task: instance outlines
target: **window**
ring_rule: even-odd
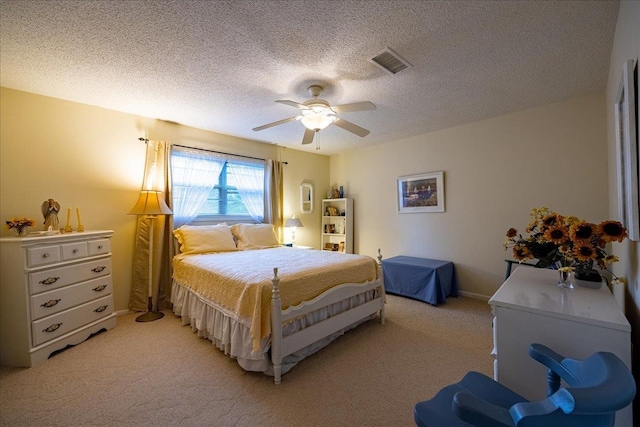
[[[174,219],[175,227],[192,222],[246,221],[261,222],[264,215],[264,161],[174,146],[172,150],[171,161]]]
[[[245,207],[237,187],[228,184],[228,180],[227,171],[229,170],[228,163],[225,163],[222,169],[217,182],[209,194],[206,201],[198,213],[199,216],[233,215],[244,216],[249,215],[249,210]]]

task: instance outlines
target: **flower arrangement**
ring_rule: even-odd
[[[25,217],[21,218],[14,217],[7,221],[6,222],[8,229],[17,229],[18,234],[22,234],[23,231],[26,227],[33,226],[36,222],[33,220]]]
[[[556,268],[566,272],[575,272],[576,278],[589,281],[601,281],[601,275],[593,269],[594,263],[602,270],[610,272],[614,278],[614,284],[627,281],[614,275],[606,268],[610,264],[618,261],[618,257],[606,253],[605,248],[607,244],[614,241],[621,242],[627,235],[627,231],[620,222],[608,220],[596,225],[585,221],[574,216],[563,216],[545,207],[531,210],[531,220],[526,229],[529,236],[523,237],[515,228],[511,228],[506,232],[505,249],[512,247],[514,258],[521,262],[531,259],[537,259],[536,267],[545,268]]]

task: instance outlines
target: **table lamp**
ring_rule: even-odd
[[[149,290],[148,303],[148,311],[134,319],[138,322],[146,322],[156,320],[163,317],[164,313],[157,311],[153,312],[153,287],[152,283],[153,267],[153,248],[154,224],[155,220],[158,215],[172,215],[173,213],[162,198],[160,191],[142,190],[138,200],[132,209],[129,214],[142,216],[143,219],[149,219],[149,235],[148,286]]]
[[[291,228],[292,240],[292,246],[296,247],[295,246],[295,234],[297,227],[303,227],[303,225],[299,218],[295,218],[295,214],[292,218],[288,219],[285,223],[285,228]]]

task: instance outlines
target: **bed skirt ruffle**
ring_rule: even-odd
[[[269,353],[271,341],[270,337],[262,338],[258,351],[252,351],[252,342],[249,319],[245,323],[233,313],[199,295],[189,288],[173,281],[171,299],[174,314],[182,318],[182,325],[191,325],[191,330],[197,333],[199,337],[208,339],[219,349],[232,358],[237,360],[238,364],[246,371],[262,372],[273,377],[273,367],[270,360]],[[375,297],[375,289],[317,310],[292,320],[283,327],[283,336],[287,336],[321,321],[371,300]],[[373,314],[284,358],[282,368],[282,374],[286,373],[301,360],[318,351],[349,330],[375,317]]]

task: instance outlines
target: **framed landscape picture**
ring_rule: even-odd
[[[618,181],[618,206],[621,223],[627,228],[629,238],[634,241],[640,241],[640,218],[639,171],[638,158],[640,150],[638,146],[638,124],[636,90],[635,86],[637,81],[637,65],[634,60],[627,60],[623,65],[623,71],[615,103],[615,122],[616,126]]]
[[[441,170],[437,172],[428,173],[399,177],[397,181],[398,205],[398,213],[445,212],[444,197],[444,174]]]

